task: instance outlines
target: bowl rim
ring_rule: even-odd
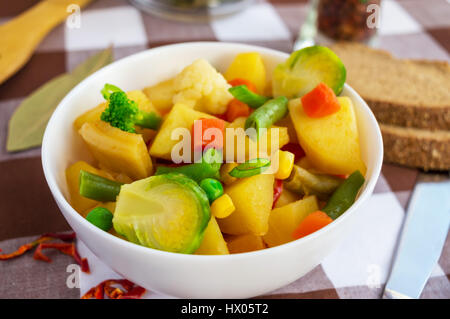
[[[289,54],[281,51],[260,46],[229,42],[199,41],[195,42],[188,42],[166,45],[155,48],[151,48],[128,56],[113,62],[90,75],[75,86],[60,102],[50,118],[44,133],[41,152],[41,160],[45,178],[52,194],[62,215],[62,209],[72,215],[76,221],[93,232],[97,232],[105,240],[110,240],[112,244],[123,245],[129,250],[133,250],[137,253],[150,254],[167,258],[180,259],[193,259],[197,260],[206,259],[236,259],[240,260],[256,256],[261,256],[290,249],[307,243],[339,226],[342,222],[355,212],[371,195],[380,174],[383,158],[383,146],[381,132],[375,117],[367,104],[355,90],[345,83],[344,87],[358,102],[368,115],[368,119],[376,129],[375,138],[377,151],[373,171],[369,177],[366,185],[353,205],[343,214],[331,223],[319,230],[302,238],[284,244],[255,251],[249,252],[225,255],[204,255],[186,254],[164,251],[139,245],[120,238],[102,230],[90,223],[73,208],[63,195],[49,166],[49,157],[47,149],[51,139],[52,125],[57,117],[63,114],[64,106],[69,100],[85,87],[90,80],[98,75],[127,62],[134,59],[138,59],[148,54],[155,54],[165,50],[181,49],[188,46],[211,47],[235,46],[239,47],[244,51],[254,51],[282,58],[287,58]]]

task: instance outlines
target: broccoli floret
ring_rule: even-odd
[[[137,125],[146,128],[157,129],[160,123],[161,119],[155,112],[145,112],[139,109],[136,102],[128,98],[125,92],[114,86],[106,83],[102,93],[109,102],[108,106],[101,115],[101,120],[110,123],[111,126],[115,127],[127,132],[134,133],[136,132],[134,126]]]
[[[124,131],[128,132],[135,133],[135,127],[134,129],[135,122],[134,118],[138,112],[137,104],[133,101],[127,98],[126,93],[122,92],[113,92],[110,96],[109,101],[109,105],[104,111],[101,115],[101,120],[110,123],[111,126],[116,127]]]

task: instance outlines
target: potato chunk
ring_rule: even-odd
[[[242,253],[265,249],[266,247],[261,237],[250,234],[243,235],[239,235],[230,237],[227,242],[230,253],[234,254],[237,253]]]
[[[204,255],[220,255],[229,254],[228,248],[216,220],[214,216],[212,216],[205,231],[203,239],[200,247],[196,250],[195,254]]]
[[[228,161],[237,161],[241,162],[247,160],[258,157],[264,157],[263,155],[267,154],[269,156],[289,142],[288,128],[273,126],[267,130],[267,135],[257,143],[249,138],[245,133],[244,127],[246,118],[240,117],[228,125],[226,129],[224,149],[224,157]],[[276,137],[278,137],[278,147],[271,147],[276,145]],[[230,139],[234,139],[234,150],[231,146],[233,141]],[[277,134],[274,129],[279,129]],[[228,131],[229,128],[235,131]],[[265,138],[266,144],[263,143]]]
[[[255,52],[247,52],[238,54],[232,62],[225,73],[225,78],[229,81],[238,78],[244,79],[249,81],[254,84],[260,94],[264,94],[266,85],[266,72],[263,60],[259,53]]]
[[[311,213],[318,210],[318,202],[316,196],[309,196],[302,199],[272,210],[269,219],[269,229],[267,233],[263,238],[269,247],[280,245],[295,240],[292,236],[293,232],[304,218]]]
[[[307,116],[303,110],[300,99],[291,100],[289,104],[289,112],[296,130],[297,136],[300,144],[311,162],[316,168],[322,172],[330,174],[350,174],[357,169],[364,175],[366,171],[365,165],[361,158],[357,124],[352,102],[349,97],[338,97],[341,108],[338,112],[331,115],[319,118],[311,118]]]
[[[174,82],[173,78],[158,83],[158,84],[148,87],[144,88],[143,91],[158,111],[162,114],[169,112],[173,105],[172,99],[175,93]]]
[[[300,195],[290,191],[288,189],[284,188],[280,196],[275,205],[275,208],[278,208],[291,203],[297,201],[301,199],[301,197]]]
[[[196,111],[189,107],[183,104],[176,104],[172,109],[163,122],[150,148],[150,154],[151,156],[169,160],[172,160],[171,157],[172,148],[182,140],[182,136],[176,139],[172,139],[172,132],[177,129],[182,128],[189,130],[191,132],[194,121],[203,118],[216,118],[213,116],[202,112]]]
[[[224,233],[237,235],[250,233],[257,236],[264,235],[268,229],[268,221],[273,201],[273,194],[274,174],[260,174],[247,178],[243,178],[238,180],[225,188],[225,193],[231,197],[236,209],[229,217],[218,220],[220,228]]]
[[[88,146],[95,159],[108,169],[119,173],[123,173],[135,180],[144,178],[150,176],[153,170],[152,163],[145,143],[141,135],[127,132],[111,126],[108,123],[101,121],[95,122],[87,122],[80,128],[79,132]]]

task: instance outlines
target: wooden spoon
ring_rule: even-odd
[[[47,34],[55,27],[59,24],[71,13],[68,9],[69,5],[74,4],[82,7],[93,0],[44,0],[35,5],[12,20],[0,26],[0,84],[18,71],[31,57],[35,49]]]

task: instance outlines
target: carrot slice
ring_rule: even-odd
[[[237,78],[228,82],[231,86],[235,87],[236,86],[242,85],[246,85],[249,90],[255,93],[257,93],[257,90],[255,85],[251,82],[247,80],[241,78]]]
[[[248,117],[250,113],[250,107],[246,104],[234,98],[229,102],[226,113],[226,120],[229,122],[233,122],[236,118],[241,117]]]
[[[340,110],[340,105],[335,94],[333,90],[325,84],[321,82],[312,90],[303,96],[301,99],[304,111],[307,116],[314,118],[318,118],[330,115],[335,113]]]
[[[321,211],[315,211],[307,216],[294,231],[292,235],[294,239],[298,239],[306,236],[324,227],[329,224],[333,221],[327,214]]]
[[[225,123],[222,119],[208,118],[202,118],[194,122],[192,130],[193,134],[193,142],[194,150],[203,150],[205,147],[212,148],[219,150],[223,148],[223,142],[225,127]],[[208,129],[217,129],[221,132],[221,136],[214,134],[219,132],[212,130],[209,132],[207,132]],[[201,124],[201,130],[199,129]],[[200,132],[200,134],[197,133]]]
[[[246,104],[234,98],[229,102],[225,116],[226,120],[229,122],[235,121],[234,120],[239,117],[247,117],[250,115],[251,111],[250,107]],[[247,80],[241,78],[237,78],[227,82],[233,87],[241,85],[246,85],[249,90],[257,94],[256,86],[251,82]]]

